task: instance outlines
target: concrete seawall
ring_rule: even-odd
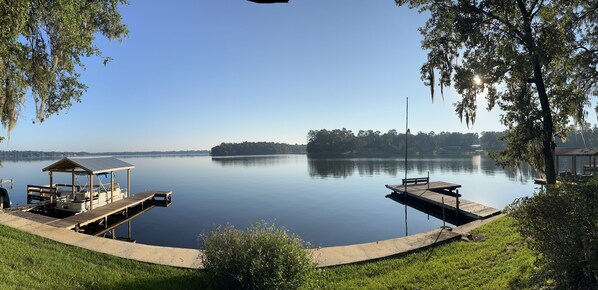
[[[144,262],[182,268],[197,269],[203,269],[202,259],[203,251],[196,249],[181,248],[147,245],[115,240],[81,234],[71,230],[53,227],[12,215],[6,211],[0,209],[0,224],[55,241],[57,242],[119,257]],[[473,229],[501,216],[500,215],[485,220],[477,221],[455,228],[451,231],[444,229],[436,229],[427,232],[399,238],[367,243],[342,246],[326,247],[311,250],[318,267],[325,267],[370,261],[403,254],[432,246],[438,244],[456,240]]]

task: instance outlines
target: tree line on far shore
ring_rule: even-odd
[[[409,154],[432,154],[473,152],[477,150],[498,150],[505,147],[505,143],[499,139],[504,135],[500,132],[466,133],[453,132],[427,133],[421,132],[410,134],[405,139],[405,133],[399,133],[395,130],[390,130],[386,133],[370,130],[361,130],[356,134],[344,128],[331,130],[326,129],[309,131],[307,149],[308,154],[362,155],[366,156],[379,155],[400,155],[405,154],[406,143]]]
[[[361,155],[365,156],[380,155],[405,155],[405,145],[408,145],[408,155],[418,154],[422,155],[450,153],[463,153],[479,151],[498,151],[506,148],[506,143],[503,139],[505,132],[486,131],[488,132],[474,133],[444,132],[436,133],[432,131],[428,133],[421,132],[408,134],[406,143],[405,133],[399,133],[394,129],[384,133],[371,130],[361,130],[356,134],[346,128],[329,130],[325,129],[309,131],[308,135],[307,154],[325,155],[329,154],[340,155]],[[572,130],[564,141],[560,138],[556,141],[557,147],[598,147],[598,127],[588,127],[583,130]]]
[[[344,128],[329,130],[325,129],[308,131],[308,145],[294,145],[283,143],[263,142],[222,143],[211,149],[211,156],[259,155],[282,154],[302,154],[325,155],[354,156],[379,156],[398,155],[403,156],[405,152],[405,133],[399,133],[394,129],[384,133],[371,130],[360,130],[357,134]],[[455,154],[479,151],[498,151],[505,148],[506,142],[502,140],[505,132],[488,131],[477,133],[443,132],[437,133],[432,131],[428,133],[423,132],[409,133],[407,140],[409,155],[416,155]],[[585,130],[572,130],[564,142],[560,137],[556,141],[557,147],[598,147],[598,127],[592,127],[588,126]]]
[[[306,154],[306,145],[291,144],[270,142],[243,142],[241,143],[222,143],[212,148],[211,153],[212,156],[224,156],[247,155],[259,155],[282,154]]]

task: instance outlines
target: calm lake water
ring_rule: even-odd
[[[411,208],[407,208],[407,222],[405,218],[405,206],[385,197],[390,192],[384,184],[399,184],[405,173],[404,160],[397,158],[314,159],[303,155],[279,155],[219,158],[204,156],[157,156],[117,157],[136,166],[132,171],[131,188],[133,193],[149,190],[173,190],[173,204],[166,208],[156,207],[132,221],[133,236],[139,243],[194,248],[198,247],[197,235],[212,229],[214,225],[228,223],[242,228],[260,220],[282,225],[316,246],[327,246],[369,242],[398,237],[434,229],[442,225],[442,221]],[[531,195],[536,187],[533,183],[534,173],[527,167],[514,171],[496,167],[493,161],[482,155],[464,157],[409,159],[407,166],[409,178],[429,175],[432,181],[444,181],[461,184],[460,194],[466,199],[501,209],[516,198]],[[48,184],[50,178],[40,170],[55,160],[41,161],[3,161],[0,170],[0,178],[15,178],[15,187],[10,193],[13,204],[25,204],[27,184]],[[124,186],[126,182],[126,173],[116,173],[116,179]],[[117,229],[117,236],[126,236],[126,227]],[[70,174],[63,179],[55,182],[70,182]]]

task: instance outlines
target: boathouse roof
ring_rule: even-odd
[[[83,172],[89,174],[98,174],[135,168],[133,165],[113,157],[95,157],[91,158],[75,157],[64,157],[64,158],[42,169],[42,171],[59,172]]]
[[[555,155],[558,156],[589,156],[598,155],[598,148],[567,148],[562,147],[558,148],[555,148]]]

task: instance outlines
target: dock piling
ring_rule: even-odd
[[[457,207],[457,216],[459,216],[459,190],[457,189],[456,199],[455,204]]]
[[[442,215],[443,225],[443,229],[445,226],[445,208],[444,197],[442,197]]]

